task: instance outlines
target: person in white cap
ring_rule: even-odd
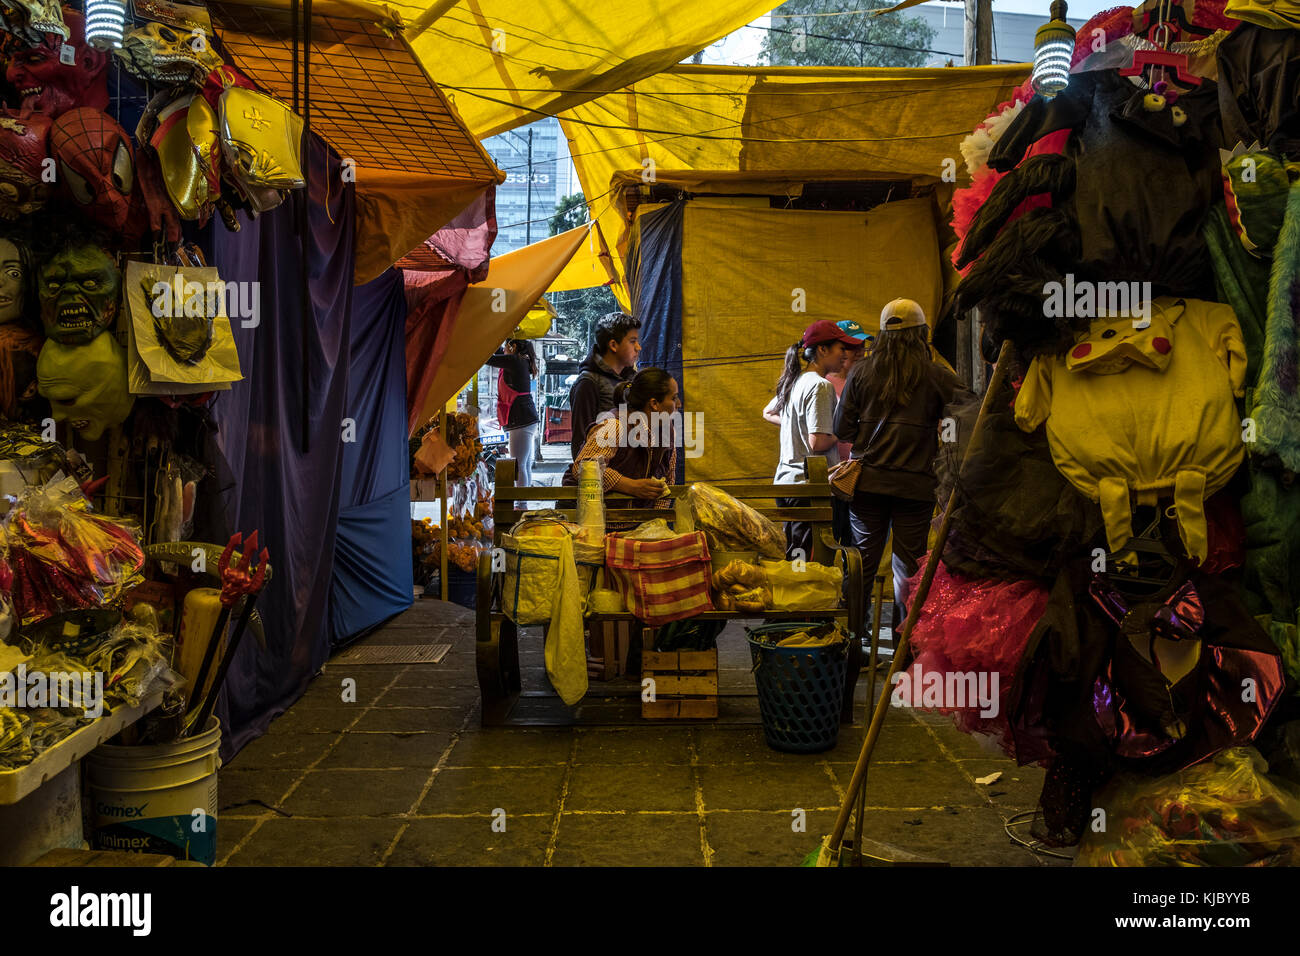
[[[853,442],[853,457],[862,463],[849,513],[854,544],[861,549],[864,568],[874,578],[892,528],[895,599],[904,593],[906,579],[914,575],[927,545],[928,528],[934,510],[937,480],[932,466],[938,452],[939,428],[945,406],[971,392],[951,371],[935,363],[929,342],[929,331],[922,307],[913,300],[900,298],[889,302],[881,312],[880,331],[871,352],[851,369],[835,418],[835,434],[841,440]],[[896,604],[894,624],[901,627],[904,610]]]

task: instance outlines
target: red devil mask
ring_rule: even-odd
[[[82,107],[68,111],[53,123],[50,134],[51,148],[58,162],[58,178],[64,192],[81,207],[87,216],[100,225],[118,232],[122,232],[130,215],[135,181],[133,149],[127,134],[112,118],[98,110]]]
[[[73,65],[64,65],[60,56],[64,41],[58,34],[44,34],[42,43],[29,49],[16,49],[6,71],[6,80],[21,96],[21,110],[38,112],[54,118],[75,107],[84,106],[102,110],[108,108],[107,71],[110,56],[85,43],[82,15],[66,9],[63,17],[72,37],[67,42],[76,57]]]
[[[49,118],[40,114],[17,117],[0,111],[0,218],[11,219],[34,212],[44,206],[50,189],[43,180],[43,163],[48,154],[47,146],[50,123]]]

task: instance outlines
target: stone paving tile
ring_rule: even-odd
[[[957,807],[980,807],[986,802],[976,786],[968,780],[957,765],[950,761],[872,764],[867,777],[867,806],[908,808]],[[846,789],[851,779],[854,767],[852,763],[831,763],[841,787]]]
[[[554,866],[620,866],[643,867],[704,865],[698,818],[693,814],[630,813],[626,814],[584,814],[564,813],[559,822],[556,845],[552,861]]]
[[[338,734],[314,733],[291,734],[280,733],[266,735],[251,742],[234,757],[230,765],[232,769],[246,770],[269,769],[305,769],[317,761],[337,739]]]
[[[705,811],[747,809],[791,812],[795,808],[806,809],[838,807],[841,801],[824,766],[818,763],[811,762],[803,765],[739,764],[699,767],[699,773]]]
[[[912,853],[934,857],[955,866],[1033,866],[1041,864],[1032,852],[1014,843],[1003,831],[1003,816],[990,809],[939,810],[869,810],[864,819],[864,838],[895,845]]]
[[[565,810],[622,811],[663,811],[672,810],[691,811],[695,810],[694,779],[690,767],[669,765],[613,769],[608,766],[579,766],[574,767],[565,804]]]
[[[691,731],[680,727],[663,730],[638,728],[601,730],[578,730],[577,735],[578,748],[574,763],[579,765],[674,764],[691,764]]]
[[[283,811],[296,816],[346,817],[360,815],[373,816],[406,813],[418,797],[430,771],[416,768],[405,770],[355,770],[339,769],[311,771],[282,805]]]
[[[833,830],[836,813],[827,811],[807,811],[799,818],[788,812],[713,812],[707,813],[707,835],[714,854],[712,861],[713,866],[799,866],[806,855],[817,849],[822,838]],[[802,826],[802,832],[794,828]]]
[[[441,686],[427,687],[394,686],[387,689],[375,702],[378,707],[431,706],[466,709],[480,699],[478,688],[450,688]]]
[[[219,866],[230,855],[241,839],[251,831],[256,824],[257,820],[250,818],[237,818],[219,815],[217,821],[217,844],[216,861]]]
[[[454,670],[436,664],[413,664],[395,680],[394,687],[425,687],[472,688],[477,691],[476,677],[472,665],[468,669],[458,668]]]
[[[566,768],[562,766],[502,769],[480,768],[443,769],[434,777],[432,785],[417,811],[417,815],[443,813],[488,814],[499,807],[508,814],[539,813],[554,811],[558,806]]]
[[[344,688],[342,682],[345,676],[350,676],[355,682],[355,703],[363,705],[373,703],[380,695],[392,677],[381,679],[363,674],[337,675],[331,673],[328,677],[323,675],[311,683],[301,698],[293,705],[294,709],[301,707],[312,708],[343,704]]]
[[[341,740],[319,765],[319,769],[374,768],[433,768],[452,741],[452,734],[433,732],[405,733],[362,733],[352,732],[343,735]]]
[[[465,722],[465,708],[407,707],[376,707],[366,712],[351,730],[361,732],[382,732],[391,733],[429,731],[455,731],[460,729]]]
[[[461,734],[448,758],[447,767],[516,767],[567,764],[573,748],[573,731],[566,728],[551,728],[543,731],[528,731],[513,729],[485,729]]]
[[[553,823],[553,813],[536,816],[516,815],[505,819],[505,832],[494,832],[492,817],[464,819],[441,818],[413,820],[403,833],[385,866],[542,866]]]
[[[226,864],[232,866],[267,865],[282,866],[377,866],[402,825],[400,819],[340,818],[323,825],[317,821],[273,818],[266,821],[252,836],[248,844],[232,855]]]
[[[382,665],[366,664],[350,664],[331,662],[325,666],[323,673],[315,680],[337,688],[341,687],[341,681],[345,678],[353,678],[361,685],[382,687],[403,673],[409,665],[403,664]],[[367,643],[380,646],[384,643],[381,631]]]
[[[761,762],[779,764],[815,764],[821,757],[814,755],[796,755],[776,751],[768,745],[761,727],[736,727],[730,728],[701,726],[696,731],[696,746],[700,765]]]
[[[323,733],[336,734],[345,729],[363,713],[365,704],[336,702],[327,704],[318,703],[310,704],[299,702],[288,711],[273,720],[268,731],[269,735],[319,734]]]
[[[229,769],[221,769],[218,776],[218,808],[221,815],[255,816],[263,814],[271,807],[275,807],[294,782],[303,776],[303,772],[298,770],[243,770],[233,767]]]
[[[1009,759],[984,758],[960,760],[959,766],[976,779],[1001,770],[1002,776],[995,782],[988,785],[977,785],[978,790],[994,805],[1019,810],[1035,809],[1046,776],[1043,768],[1029,766],[1021,767]]]

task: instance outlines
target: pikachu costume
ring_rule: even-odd
[[[1227,484],[1244,457],[1242,427],[1233,398],[1243,396],[1247,356],[1237,319],[1230,306],[1191,299],[1162,297],[1152,301],[1149,325],[1128,316],[1096,319],[1065,356],[1044,355],[1033,360],[1015,403],[1016,424],[1029,432],[1044,422],[1054,463],[1071,484],[1101,506],[1110,550],[1120,551],[1132,536],[1131,495],[1142,505],[1155,504],[1158,497],[1172,495],[1182,542],[1189,556],[1200,564],[1208,554],[1204,499]]]

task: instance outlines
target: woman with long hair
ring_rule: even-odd
[[[936,477],[932,466],[938,451],[939,428],[945,406],[970,392],[954,374],[933,360],[924,312],[916,301],[897,299],[887,304],[881,314],[880,333],[871,352],[852,368],[835,417],[834,432],[840,439],[853,442],[853,457],[862,463],[850,510],[851,527],[855,544],[861,549],[865,573],[874,578],[892,528],[895,611],[894,626],[902,625],[901,602],[906,579],[914,575],[925,548],[935,501]]]
[[[678,407],[678,386],[676,380],[662,368],[649,367],[639,370],[631,380],[616,387],[615,398],[618,414],[597,423],[588,433],[586,442],[562,480],[563,484],[575,486],[583,461],[595,460],[604,461],[604,492],[618,492],[633,496],[627,507],[647,506],[668,507],[672,502],[663,496],[665,488],[675,477],[677,436],[674,415]]]
[[[859,346],[860,342],[847,334],[833,322],[822,320],[808,326],[799,340],[787,349],[783,370],[772,399],[763,411],[764,420],[780,426],[780,460],[773,480],[775,484],[792,485],[807,483],[805,459],[816,454],[825,457],[829,467],[839,462],[833,425],[836,400],[833,386],[826,378],[827,374],[841,372],[848,358],[848,350]],[[812,560],[812,527],[811,522],[786,522],[787,557]],[[801,507],[807,499],[795,497],[777,498],[777,507]]]
[[[518,486],[524,487],[531,486],[539,417],[532,392],[532,384],[538,373],[536,356],[531,341],[510,338],[504,344],[504,349],[490,357],[487,364],[499,369],[497,388],[497,414],[499,424],[507,434],[510,455],[517,463]]]

